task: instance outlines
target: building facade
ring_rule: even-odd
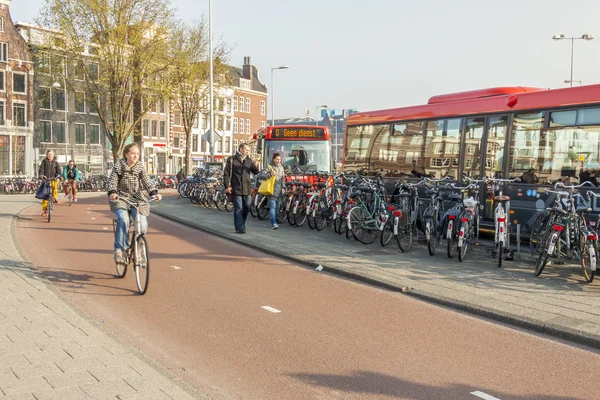
[[[268,95],[266,85],[261,82],[258,69],[252,65],[250,57],[244,57],[244,63],[242,68],[234,67],[230,68],[230,75],[233,80],[234,93],[232,101],[233,121],[232,120],[233,142],[233,148],[236,149],[241,142],[246,142],[252,139],[253,134],[267,126],[267,101]]]
[[[32,176],[37,169],[34,147],[34,68],[27,43],[19,33],[12,20],[9,10],[10,0],[0,0],[0,174],[13,176],[18,175]]]
[[[142,134],[135,136],[135,140],[140,146],[142,150],[142,159],[149,174],[155,174],[172,173],[171,169],[170,160],[171,149],[170,144],[173,141],[170,139],[171,121],[170,104],[168,100],[164,99],[160,99],[151,105],[143,104],[148,101],[148,97],[142,95],[142,108],[150,110],[144,114],[137,129]]]

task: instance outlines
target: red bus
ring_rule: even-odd
[[[331,153],[330,132],[328,127],[312,125],[278,125],[264,128],[254,135],[254,139],[259,139],[251,143],[253,157],[260,159],[263,168],[271,161],[273,153],[279,153],[282,157],[282,164],[288,171],[298,167],[301,171],[308,170],[331,171],[332,160]]]
[[[384,171],[391,177],[400,176],[400,172],[416,175],[429,175],[439,179],[446,176],[460,177],[463,173],[471,177],[492,176],[506,178],[523,177],[532,184],[510,184],[507,193],[511,198],[511,206],[515,213],[513,223],[520,223],[524,232],[528,230],[538,211],[546,208],[552,200],[544,194],[544,189],[559,181],[569,184],[579,184],[581,172],[597,173],[600,177],[600,84],[553,90],[523,87],[502,87],[435,96],[424,105],[352,114],[348,119],[345,138],[343,164],[344,171],[365,169],[374,172]],[[483,218],[489,221],[493,212],[493,194],[484,190],[479,199],[487,201]],[[600,208],[594,203],[593,208],[597,213]]]

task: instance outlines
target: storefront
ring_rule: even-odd
[[[0,134],[0,174],[5,175],[16,176],[23,175],[32,176],[35,170],[34,168],[32,155],[33,151],[31,137],[23,135],[4,135]]]

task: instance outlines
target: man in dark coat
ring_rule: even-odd
[[[61,170],[59,165],[55,158],[54,152],[52,150],[48,150],[46,154],[46,158],[42,161],[38,170],[38,176],[41,177],[45,176],[46,178],[51,179],[61,175]],[[57,196],[57,181],[52,181],[52,198],[54,203],[58,203]],[[46,212],[48,200],[42,200],[42,217],[46,217]]]
[[[236,233],[246,233],[245,223],[251,204],[251,197],[252,191],[250,174],[258,174],[259,170],[256,164],[249,158],[250,146],[244,143],[240,145],[236,154],[228,158],[223,175],[224,183],[227,193],[233,194],[234,212],[234,222]]]

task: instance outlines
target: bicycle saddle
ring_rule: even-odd
[[[438,193],[438,190],[434,188],[431,188],[426,190],[425,194],[430,195]]]
[[[584,213],[588,213],[592,211],[592,209],[587,207],[579,207],[576,209],[576,213],[579,214]]]
[[[567,215],[568,213],[567,211],[561,208],[557,207],[554,207],[549,210],[552,212],[558,213],[563,215]]]
[[[373,192],[373,189],[371,187],[364,185],[360,185],[358,188],[359,190],[364,192],[369,193]]]
[[[462,198],[461,194],[453,193],[449,195],[449,199],[455,201],[460,201]]]
[[[504,196],[504,195],[502,196],[496,196],[493,198],[497,201],[509,201],[510,199],[510,197],[508,196]]]

